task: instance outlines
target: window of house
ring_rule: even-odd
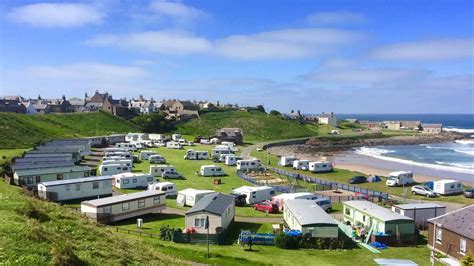
[[[112,212],[112,207],[110,206],[105,206],[107,207],[103,207],[103,213],[107,213],[107,214]]]
[[[75,186],[75,190],[78,191],[80,190],[81,186],[81,184],[76,184]]]
[[[138,200],[138,207],[141,208],[145,207],[145,199],[142,199]]]
[[[204,228],[205,226],[206,218],[195,218],[194,222],[194,226],[197,228]]]
[[[63,180],[63,174],[57,174],[57,180]]]
[[[35,179],[36,179],[36,183],[40,183],[41,181],[41,177],[40,176],[36,176]]]
[[[155,196],[153,200],[154,204],[156,205],[161,203],[161,199],[160,196]]]
[[[345,208],[345,214],[350,216],[351,214],[351,210],[349,208]]]
[[[94,189],[98,189],[99,187],[99,182],[93,182],[92,185],[93,190]]]
[[[441,242],[442,240],[442,229],[440,228],[436,228],[436,241]]]
[[[467,245],[466,239],[462,238],[460,238],[460,253],[464,255],[465,253],[466,255]]]
[[[125,211],[130,209],[130,207],[129,203],[123,203],[122,206],[122,210]]]

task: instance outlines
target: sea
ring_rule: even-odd
[[[466,138],[452,142],[431,144],[409,145],[400,145],[365,147],[357,148],[353,153],[385,161],[386,163],[391,162],[398,167],[403,166],[408,169],[415,169],[420,170],[426,174],[435,174],[449,175],[456,179],[470,181],[474,181],[474,114],[345,114],[339,115],[338,113],[337,118],[341,120],[349,118],[355,118],[361,120],[379,121],[390,120],[419,120],[423,123],[441,123],[446,131],[454,131],[466,134]]]

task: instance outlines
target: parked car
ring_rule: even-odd
[[[278,213],[279,209],[277,204],[274,204],[270,202],[267,201],[263,202],[254,204],[254,209],[260,211],[271,213]]]
[[[428,197],[434,197],[437,195],[434,191],[429,188],[423,186],[417,185],[411,188],[412,193],[415,195],[420,195]]]
[[[164,171],[161,176],[166,179],[184,179],[184,177],[180,174],[178,172],[170,171]]]
[[[474,188],[470,188],[472,189],[466,189],[464,192],[464,196],[467,198],[474,198]]]
[[[352,184],[366,183],[367,182],[367,178],[364,176],[355,176],[350,179],[349,178],[349,183]]]

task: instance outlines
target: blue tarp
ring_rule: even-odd
[[[284,230],[284,233],[289,236],[299,236],[303,233],[299,230],[286,230],[288,229]]]
[[[379,176],[375,175],[371,176],[369,176],[367,180],[369,181],[367,182],[381,182],[382,180]]]

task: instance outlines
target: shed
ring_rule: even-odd
[[[337,238],[339,229],[337,222],[318,205],[313,201],[303,199],[285,200],[284,219],[286,223],[287,223],[291,230],[299,230],[303,235],[307,235],[311,237],[332,238]]]
[[[428,226],[427,221],[429,219],[442,215],[446,213],[446,207],[438,204],[432,203],[414,203],[410,204],[404,204],[396,205],[392,206],[392,211],[413,219],[414,219],[416,224],[422,228],[426,228]]]
[[[80,199],[91,199],[106,196],[112,196],[112,184],[113,176],[95,176],[91,177],[73,179],[42,182],[37,185],[38,189],[38,196],[41,198],[59,202],[64,201]]]
[[[206,195],[200,200],[189,210],[185,214],[185,228],[195,228],[196,232],[201,233],[207,233],[205,226],[206,217],[209,217],[209,232],[212,234],[219,233],[223,230],[227,229],[234,219],[235,213],[235,197],[221,193],[214,193]]]

